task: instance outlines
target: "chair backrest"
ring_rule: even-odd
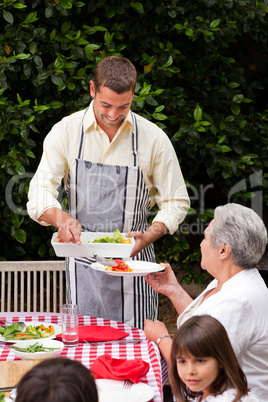
[[[0,261],[0,296],[1,312],[59,312],[62,304],[66,303],[65,260],[59,260],[57,261]]]

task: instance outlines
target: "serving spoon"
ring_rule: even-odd
[[[88,249],[90,250],[92,254],[91,256],[103,265],[108,266],[116,266],[117,264],[112,260],[102,257],[99,256],[95,254],[94,253],[90,247],[85,243],[80,243],[82,244]]]
[[[10,325],[14,324],[17,322],[12,322],[4,321],[0,320],[0,326],[2,327],[6,327]],[[23,332],[26,328],[26,324],[23,322],[18,322],[19,326],[20,324],[21,332]]]

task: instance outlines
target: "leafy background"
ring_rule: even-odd
[[[53,125],[63,117],[87,106],[89,102],[89,82],[92,78],[96,64],[105,56],[122,55],[130,59],[137,68],[138,80],[132,109],[162,127],[173,142],[188,187],[192,205],[186,220],[174,236],[166,236],[156,243],[157,260],[181,265],[185,273],[183,280],[200,282],[204,279],[197,267],[200,259],[199,244],[203,229],[212,216],[215,206],[231,201],[258,208],[267,225],[268,107],[268,54],[267,49],[268,29],[267,18],[268,8],[267,1],[238,0],[146,1],[138,2],[103,0],[84,2],[69,0],[5,0],[0,3],[0,141],[1,187],[0,192],[1,260],[25,260],[54,259],[55,255],[50,243],[53,228],[40,226],[31,220],[25,211],[29,182],[38,165],[41,156],[43,139]],[[62,188],[61,197],[66,207],[66,199]]]

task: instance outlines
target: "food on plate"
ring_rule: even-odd
[[[112,260],[118,265],[114,266],[108,266],[104,269],[107,271],[131,272],[133,271],[125,262],[125,261],[118,259],[114,259],[116,260]]]
[[[5,401],[5,393],[4,392],[0,392],[0,402]]]
[[[106,236],[94,239],[92,243],[115,243],[128,244],[132,244],[131,239],[124,239],[121,233],[117,228],[113,233],[113,237]]]
[[[24,348],[18,347],[15,345],[11,346],[11,348],[21,352],[31,353],[44,352],[52,352],[50,351],[61,349],[58,347],[55,348],[51,347],[46,347],[43,345],[37,342],[32,345],[30,345]]]
[[[56,242],[63,243],[72,243],[70,242],[66,242],[62,240],[58,235],[56,238]]]
[[[20,327],[19,323],[14,323],[6,327],[0,327],[0,335],[1,335],[7,340],[25,340],[42,338],[46,338],[54,334],[54,328],[51,324],[47,327],[42,324],[37,326],[27,326],[25,331],[22,331],[21,327]]]
[[[18,321],[7,326],[0,326],[0,335],[4,336],[5,337],[10,334],[19,333],[21,333],[24,327],[24,326],[22,327]]]

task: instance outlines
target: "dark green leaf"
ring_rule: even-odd
[[[20,243],[25,243],[26,241],[27,236],[25,231],[22,229],[17,229],[15,232],[15,236],[14,236],[16,240]]]
[[[12,14],[9,11],[3,10],[3,17],[8,23],[13,24],[14,19]]]
[[[138,2],[132,2],[130,3],[131,7],[132,7],[138,11],[143,11],[143,7],[142,3]]]
[[[56,85],[58,85],[58,86],[63,84],[63,81],[61,77],[59,76],[52,75],[51,78],[52,82]]]

